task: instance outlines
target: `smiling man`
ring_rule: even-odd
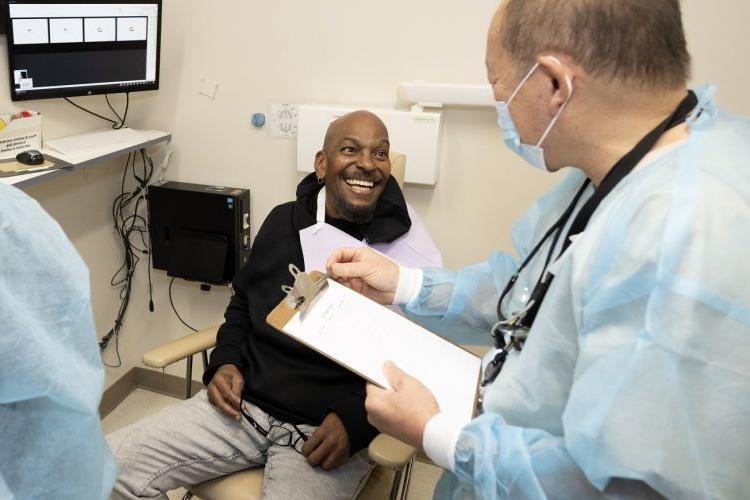
[[[373,219],[378,199],[385,189],[391,168],[389,154],[390,144],[386,128],[378,117],[366,111],[358,111],[345,116],[333,122],[326,133],[323,150],[317,153],[315,162],[316,174],[319,180],[324,180],[329,196],[326,201],[326,211],[332,218],[349,221],[356,224],[367,223]],[[368,140],[372,144],[371,159],[372,168],[361,168],[357,159]]]
[[[315,156],[315,172],[304,179],[297,188],[297,200],[275,207],[262,226],[254,242],[248,263],[234,279],[234,293],[217,336],[217,345],[203,379],[209,390],[108,437],[121,473],[112,498],[167,498],[165,492],[184,485],[195,484],[243,469],[265,465],[264,499],[354,499],[373,467],[363,451],[377,432],[368,422],[364,406],[365,381],[266,324],[266,315],[283,299],[282,285],[292,285],[289,263],[306,270],[323,270],[327,256],[340,245],[368,245],[406,266],[441,266],[440,255],[420,221],[407,205],[396,181],[391,176],[388,129],[374,114],[360,110],[337,119],[329,127],[322,150]]]

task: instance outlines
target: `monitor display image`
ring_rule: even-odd
[[[62,2],[30,0],[6,0],[3,10],[5,14],[9,60],[11,97],[13,101],[158,89],[160,44],[161,0],[147,0],[131,3],[102,0],[95,2]]]

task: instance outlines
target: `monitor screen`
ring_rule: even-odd
[[[52,98],[158,89],[160,44],[161,0],[143,0],[131,3],[103,0],[92,2],[80,1],[76,3],[32,0],[7,0],[5,6],[10,75],[11,99],[18,100]]]

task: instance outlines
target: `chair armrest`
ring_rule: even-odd
[[[175,362],[211,348],[215,346],[218,326],[209,328],[168,343],[147,352],[143,354],[142,361],[147,366],[155,368],[163,368]]]
[[[415,456],[418,450],[392,437],[385,434],[379,434],[370,444],[368,450],[370,458],[379,465],[393,469],[400,469],[409,462],[413,456]]]

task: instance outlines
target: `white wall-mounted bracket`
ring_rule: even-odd
[[[416,81],[414,82],[403,82],[399,85],[400,91],[406,101],[412,105],[412,110],[421,111],[425,108],[442,108],[448,106],[463,106],[494,107],[495,101],[490,84],[468,84],[436,83]]]

